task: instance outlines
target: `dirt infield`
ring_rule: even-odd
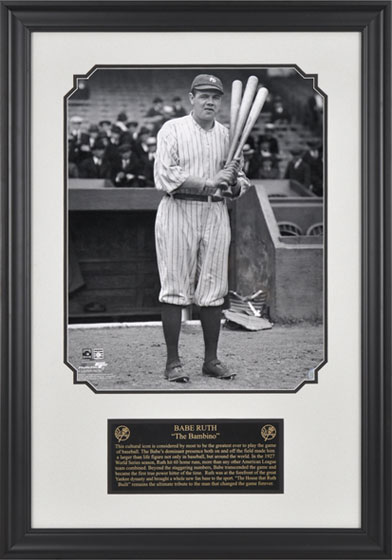
[[[257,332],[222,330],[220,342],[220,357],[237,376],[232,380],[217,380],[202,376],[203,346],[200,325],[183,325],[180,342],[180,351],[186,372],[190,375],[190,383],[169,383],[163,377],[165,358],[165,347],[161,325],[102,328],[70,328],[68,338],[70,363],[78,370],[77,377],[78,381],[88,380],[99,391],[253,391],[294,390],[305,379],[313,379],[313,369],[323,360],[323,326],[304,324],[290,326],[275,326],[271,329]],[[104,350],[104,359],[97,354],[96,359],[86,359],[81,356],[85,350]]]

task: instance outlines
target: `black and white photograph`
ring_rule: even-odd
[[[96,66],[86,74],[74,76],[73,88],[64,96],[66,224],[65,249],[65,360],[73,373],[75,383],[85,383],[95,392],[297,392],[305,383],[317,383],[319,372],[326,360],[326,206],[327,182],[326,131],[327,94],[319,86],[317,75],[292,65],[152,67]]]

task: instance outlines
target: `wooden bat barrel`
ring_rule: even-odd
[[[233,159],[233,156],[236,150],[237,144],[242,132],[243,128],[245,124],[253,102],[257,88],[258,84],[258,78],[255,76],[249,76],[247,83],[238,113],[238,116],[236,125],[229,148],[228,157],[227,155],[226,161],[229,162]]]
[[[230,137],[230,145],[232,140],[234,133],[237,121],[239,109],[240,109],[242,93],[243,86],[241,80],[234,80],[232,84],[231,98],[230,115],[230,131],[229,129]]]

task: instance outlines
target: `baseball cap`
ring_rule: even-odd
[[[216,90],[223,94],[224,93],[223,88],[222,81],[217,77],[213,75],[209,74],[200,74],[195,77],[192,83],[191,88],[191,92],[193,89],[204,90]]]

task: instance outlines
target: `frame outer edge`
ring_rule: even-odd
[[[285,26],[287,31],[334,31],[338,30],[359,31],[385,7],[389,0],[333,0],[304,0],[186,0],[182,2],[175,0],[56,0],[55,2],[46,0],[2,0],[26,26],[37,31],[64,31],[64,21],[76,31],[178,31],[180,18],[182,31],[215,31],[224,32],[229,30],[244,31],[260,31],[259,18],[263,19],[263,26],[268,27],[268,31],[282,31],[281,17],[290,10],[290,23]],[[321,13],[328,17],[324,19],[320,18]],[[308,9],[311,3],[313,10]],[[51,10],[55,5],[56,11]]]
[[[363,467],[362,484],[362,525],[369,537],[380,546],[380,553],[388,557],[391,549],[390,505],[391,501],[390,484],[390,462],[388,462],[390,434],[390,361],[388,355],[390,349],[389,306],[391,285],[386,280],[391,261],[388,249],[390,237],[386,236],[391,217],[387,212],[390,195],[390,183],[387,179],[390,174],[391,155],[387,150],[390,145],[390,122],[386,118],[390,110],[390,67],[386,66],[390,58],[390,6],[387,6],[370,24],[364,35],[363,62],[363,101],[362,105],[363,141],[363,179],[362,218],[363,230],[362,295],[364,303],[362,321],[363,328],[362,337],[364,342],[362,371],[364,389],[362,396],[362,463]]]
[[[10,462],[8,476],[8,545],[10,549],[17,542],[24,538],[30,526],[31,508],[31,456],[31,435],[30,431],[31,415],[31,316],[31,212],[30,195],[31,191],[30,172],[30,102],[31,98],[30,83],[30,33],[19,20],[10,13],[8,31],[11,48],[9,59],[9,173],[8,181],[9,189],[9,209],[10,215],[8,248],[10,277],[9,294],[9,322],[10,328],[9,351],[9,377],[8,422],[9,454]]]
[[[370,188],[377,183],[372,181],[378,172],[374,157],[377,152],[378,139],[375,130],[380,123],[378,102],[379,98],[379,84],[376,78],[379,68],[377,61],[378,54],[377,27],[373,20],[363,32],[362,43],[362,131],[362,198],[361,202],[362,252],[361,274],[362,284],[361,338],[363,343],[361,359],[362,365],[361,425],[362,431],[361,441],[362,445],[362,492],[361,499],[362,503],[361,526],[378,542],[377,534],[380,524],[372,519],[374,514],[378,517],[380,513],[373,505],[379,500],[380,467],[378,450],[380,439],[371,441],[370,435],[376,426],[378,436],[380,427],[376,418],[381,416],[381,409],[373,407],[373,400],[379,391],[379,375],[373,376],[376,387],[373,392],[370,382],[372,365],[380,375],[379,357],[374,347],[378,348],[381,343],[379,339],[379,316],[381,308],[379,281],[374,269],[380,270],[380,261],[378,253],[380,228],[377,223],[377,208],[379,207],[380,189]],[[369,453],[375,452],[374,462],[369,460]],[[373,487],[376,479],[377,487]]]
[[[8,345],[9,341],[8,302],[9,287],[8,282],[8,192],[8,140],[7,136],[8,124],[8,31],[7,23],[8,10],[0,4],[0,132],[0,182],[2,186],[0,193],[0,345],[1,369],[3,373],[0,378],[0,416],[1,420],[0,443],[0,518],[4,520],[0,527],[0,557],[4,554],[7,547],[7,532],[8,490],[8,460],[9,444],[7,426],[7,401],[9,389],[8,383],[9,361]]]
[[[392,27],[392,6],[390,2],[385,10],[385,24],[384,28],[385,38],[385,54],[383,71],[384,79],[384,143],[383,150],[384,156],[383,174],[385,195],[384,206],[384,237],[385,241],[384,296],[384,322],[383,326],[385,339],[384,358],[384,400],[383,404],[385,412],[385,432],[382,444],[385,451],[384,462],[385,491],[384,496],[384,527],[386,543],[386,550],[388,557],[392,558],[392,418],[392,356],[391,349],[392,331],[391,327],[392,317],[392,276],[391,272],[392,268],[392,182],[391,163],[392,151]]]
[[[154,531],[154,536],[160,538],[158,543],[150,543],[151,531],[135,531],[127,546],[123,531],[101,531],[30,530],[30,451],[30,369],[31,365],[30,222],[30,33],[21,21],[8,11],[5,3],[0,4],[2,37],[0,58],[2,83],[0,92],[8,100],[0,109],[1,138],[0,153],[0,172],[7,188],[0,192],[1,211],[6,219],[1,221],[1,234],[5,236],[1,250],[1,263],[10,266],[10,284],[6,273],[2,271],[0,279],[5,285],[5,293],[1,293],[1,318],[5,320],[5,328],[1,331],[2,365],[7,367],[1,378],[2,451],[9,451],[9,468],[6,455],[1,457],[2,479],[0,489],[5,500],[2,504],[1,538],[6,537],[4,556],[16,558],[77,558],[131,557],[158,558],[184,558],[184,551],[189,549],[185,538],[191,531]],[[362,276],[363,280],[362,294],[370,323],[363,331],[365,345],[362,372],[368,391],[363,397],[365,417],[363,423],[367,454],[362,456],[367,478],[364,490],[367,494],[365,523],[362,531],[297,531],[293,538],[290,530],[277,531],[287,536],[291,546],[283,542],[277,550],[272,532],[240,531],[242,538],[249,537],[243,544],[241,558],[370,558],[387,558],[390,551],[390,524],[391,486],[389,477],[391,461],[390,434],[390,345],[391,216],[390,167],[391,163],[390,82],[391,77],[390,56],[390,3],[375,2],[372,7],[379,10],[377,25],[369,20],[367,74],[379,81],[374,85],[362,75],[362,91],[368,103],[363,105],[363,122],[368,133],[363,145],[364,153],[362,203],[369,207],[362,209],[364,219]],[[231,531],[226,532],[227,539],[225,549],[219,542],[218,533],[225,537],[225,531],[211,530],[195,532],[189,539],[197,541],[195,549],[187,558],[234,558],[240,544]],[[30,9],[41,30],[45,29],[37,10]],[[373,69],[369,64],[377,54],[384,55]],[[46,1],[46,8],[55,8],[55,3]],[[378,107],[383,100],[385,105],[384,114]],[[12,130],[9,149],[5,145]],[[69,21],[57,25],[66,29]],[[6,303],[9,289],[10,307]],[[7,19],[8,15],[10,24],[8,37]],[[371,451],[375,452],[373,467]],[[309,534],[309,546],[304,543]],[[378,437],[369,441],[378,431]],[[8,47],[11,54],[8,62]]]

